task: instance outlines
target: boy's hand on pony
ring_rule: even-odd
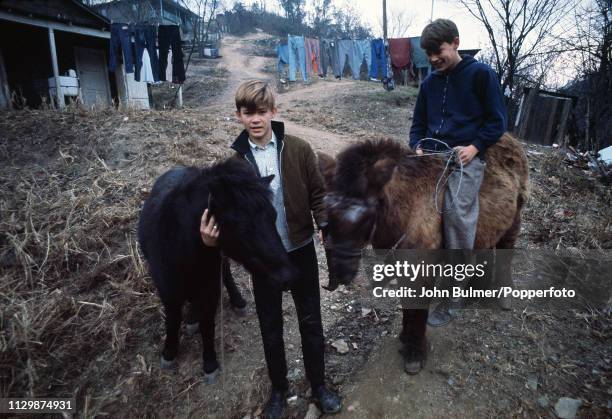
[[[463,165],[468,165],[478,153],[479,152],[478,148],[473,145],[468,146],[460,146],[454,147],[456,154],[457,158],[461,161]]]
[[[206,246],[211,247],[216,247],[219,234],[219,228],[215,220],[214,216],[209,216],[208,209],[205,209],[201,220],[200,231],[201,236],[203,241]]]

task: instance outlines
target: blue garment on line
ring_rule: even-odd
[[[284,67],[284,66],[289,64],[289,48],[287,44],[278,44],[276,50],[278,58],[277,68],[279,73],[281,72]]]
[[[408,39],[410,39],[412,55],[412,61],[413,65],[417,68],[429,68],[430,64],[425,51],[421,48],[420,43],[420,37],[412,37]]]
[[[140,74],[143,64],[143,57],[144,49],[146,49],[148,53],[152,70],[153,78],[156,82],[160,80],[159,73],[159,62],[156,45],[157,39],[157,33],[155,25],[143,24],[136,24],[134,27],[134,33],[136,54],[135,73],[135,80],[140,82]]]
[[[118,64],[120,64],[119,57],[123,54],[123,62],[126,73],[134,73],[133,50],[131,40],[131,35],[132,29],[129,24],[119,23],[113,23],[111,26],[110,53],[109,64],[109,71],[114,72]]]
[[[343,77],[345,65],[348,60],[350,67],[351,57],[354,52],[354,45],[352,40],[338,40],[336,43],[337,49],[338,59],[338,63],[339,77]]]
[[[304,40],[304,36],[295,36],[289,35],[288,38],[289,64],[289,81],[296,81],[296,73],[298,66],[302,75],[303,81],[307,81],[308,77],[306,71],[306,54]]]
[[[364,60],[366,61],[367,68],[369,72],[371,64],[371,46],[369,40],[353,40],[353,45],[352,54],[349,63],[351,68],[352,74],[354,79],[359,80],[360,78],[360,72],[361,66]]]
[[[487,147],[496,143],[506,130],[507,124],[504,100],[496,73],[486,64],[479,62],[469,55],[463,55],[462,59],[450,73],[433,72],[421,83],[413,116],[413,121],[410,131],[410,147],[415,148],[419,140],[430,136],[445,142],[451,147],[473,145],[477,147],[482,158]],[[444,150],[435,144],[427,144],[423,147]]]
[[[385,48],[383,39],[373,39],[371,42],[371,63],[369,71],[369,78],[380,78],[382,79],[387,77],[387,67],[388,67]]]

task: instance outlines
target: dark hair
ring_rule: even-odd
[[[458,28],[455,23],[447,19],[437,19],[426,26],[422,32],[420,42],[421,47],[428,53],[438,53],[440,49],[441,44],[445,42],[452,43],[455,37],[459,36]]]

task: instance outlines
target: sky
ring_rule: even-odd
[[[401,14],[403,22],[410,22],[404,33],[399,34],[390,32],[388,37],[402,37],[419,36],[423,28],[431,19],[444,18],[453,20],[458,26],[460,37],[460,49],[488,49],[490,42],[486,31],[482,23],[475,18],[458,0],[387,0],[388,29],[392,31],[394,18]],[[341,8],[350,7],[354,8],[363,21],[372,29],[374,35],[382,37],[382,0],[331,0],[335,7]],[[575,69],[561,60],[555,60],[549,63],[554,70],[549,73],[546,82],[552,87],[562,85],[575,76]],[[573,13],[571,8],[562,18],[557,27],[565,37],[571,36],[573,24]],[[283,13],[278,0],[242,0],[243,4],[248,5],[265,3],[267,10],[281,14]],[[589,3],[590,0],[576,0],[572,7],[576,8],[582,4]],[[236,0],[224,0],[226,6],[232,7]],[[306,0],[307,9],[312,4],[312,0]]]
[[[440,18],[447,18],[453,20],[457,25],[460,31],[461,47],[467,49],[484,48],[488,43],[488,38],[485,30],[477,20],[455,0],[433,0],[433,19]],[[388,20],[391,22],[395,16],[403,13],[402,17],[412,22],[406,32],[400,35],[393,34],[398,37],[419,36],[425,25],[430,21],[432,9],[432,0],[387,0],[387,10]],[[382,0],[332,0],[335,6],[341,8],[348,4],[355,8],[362,20],[370,26],[375,36],[382,36]],[[266,6],[270,11],[282,12],[278,0],[266,0]],[[261,3],[261,0],[243,0],[243,4]],[[391,27],[390,22],[387,28]],[[307,4],[312,3],[307,0]],[[233,4],[230,0],[228,3]]]

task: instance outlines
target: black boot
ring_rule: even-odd
[[[286,404],[286,391],[272,389],[270,397],[265,407],[264,412],[264,419],[278,419],[282,418],[285,410]]]
[[[316,402],[322,413],[327,414],[331,414],[338,413],[341,409],[342,405],[340,397],[334,392],[325,387],[325,385],[321,385],[314,389],[313,390],[313,396]]]

